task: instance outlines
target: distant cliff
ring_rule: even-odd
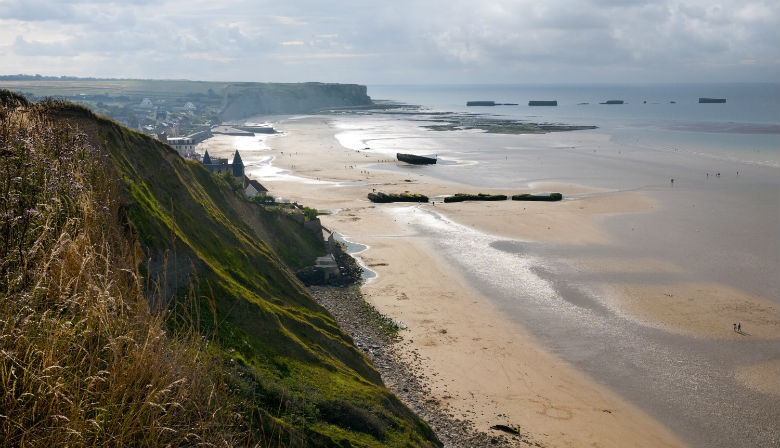
[[[299,83],[216,82],[180,80],[135,80],[72,78],[62,77],[50,79],[26,75],[17,75],[8,77],[0,77],[0,88],[7,88],[34,101],[50,97],[64,99],[84,105],[96,113],[108,117],[130,128],[141,130],[149,135],[156,135],[162,132],[184,135],[196,132],[205,126],[224,121],[237,121],[258,115],[275,114],[307,114],[329,109],[372,105],[371,99],[367,94],[367,87],[355,84]]]
[[[372,104],[371,98],[367,94],[366,86],[353,84],[293,83],[271,83],[267,84],[253,83],[237,83],[226,87],[221,117],[223,121],[237,120],[255,115],[272,114],[309,113],[331,108],[368,105]]]

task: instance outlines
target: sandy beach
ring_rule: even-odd
[[[613,386],[612,378],[595,367],[574,363],[561,354],[573,353],[575,347],[551,348],[550,336],[540,337],[533,326],[548,315],[537,314],[528,326],[520,323],[490,289],[473,280],[427,233],[422,223],[438,220],[492,239],[494,248],[510,254],[517,244],[574,248],[571,253],[557,254],[557,262],[590,282],[604,300],[592,306],[599,315],[618,316],[620,326],[659,338],[683,338],[681,344],[711,348],[720,343],[739,344],[759,340],[775,345],[780,339],[780,307],[767,297],[713,281],[685,280],[689,266],[652,255],[618,256],[585,249],[609,246],[617,236],[606,223],[609,218],[654,214],[666,205],[644,191],[619,191],[574,184],[537,182],[527,192],[563,191],[569,200],[556,203],[506,202],[442,204],[440,196],[461,192],[494,192],[427,176],[423,170],[383,170],[376,167],[398,164],[385,155],[342,147],[327,116],[287,119],[274,127],[284,133],[264,140],[269,149],[241,152],[249,176],[258,179],[276,196],[332,213],[320,217],[324,226],[369,247],[357,257],[377,275],[362,287],[366,298],[382,313],[403,323],[401,354],[422,361],[424,377],[438,402],[487,433],[494,424],[515,425],[545,446],[653,447],[702,445],[702,439],[669,424],[671,419],[661,405],[639,400],[636,395]],[[780,400],[780,353],[771,360],[760,354],[753,361],[724,366],[733,381],[771,404]],[[365,196],[373,191],[423,193],[434,199],[434,204],[371,204]],[[219,136],[202,143],[199,150],[208,149],[212,156],[229,156],[236,148],[229,136]],[[729,327],[736,318],[749,335],[731,332]]]

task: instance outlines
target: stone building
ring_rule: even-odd
[[[212,158],[206,150],[202,162],[205,167],[211,172],[221,174],[229,171],[234,177],[242,179],[244,176],[244,165],[239,153],[236,149],[232,162],[228,164],[228,159],[224,158]]]
[[[253,197],[261,194],[265,194],[269,191],[256,180],[251,179],[245,175],[245,166],[237,149],[230,164],[226,158],[212,158],[207,150],[203,155],[202,164],[211,172],[219,174],[226,173],[231,173],[233,176],[241,181],[244,194],[248,197]]]

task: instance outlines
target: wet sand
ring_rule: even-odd
[[[694,367],[677,366],[683,377],[660,373],[663,386],[689,380],[701,373],[695,360],[685,361],[690,353],[719,351],[718,341],[726,340],[725,360],[738,350],[755,350],[755,356],[742,356],[723,363],[722,369],[735,383],[755,393],[765,418],[757,423],[768,441],[779,432],[765,421],[777,415],[774,372],[778,356],[764,345],[754,349],[747,345],[758,339],[775,345],[780,338],[777,304],[759,294],[743,291],[715,282],[679,281],[669,286],[669,277],[683,279],[690,268],[662,257],[611,252],[605,248],[622,238],[614,229],[614,217],[651,215],[666,205],[650,192],[620,191],[576,185],[540,183],[531,185],[533,191],[563,190],[572,199],[558,203],[474,203],[414,205],[372,204],[364,198],[373,189],[389,192],[422,192],[432,197],[459,192],[491,192],[426,176],[423,170],[400,170],[396,162],[386,162],[388,156],[344,148],[336,141],[325,117],[290,120],[277,126],[287,134],[266,140],[272,151],[241,152],[245,163],[275,157],[273,165],[290,171],[282,174],[257,165],[248,167],[249,175],[274,175],[258,179],[275,194],[314,207],[338,212],[321,218],[325,225],[370,248],[359,256],[378,276],[362,288],[370,301],[383,313],[408,325],[402,336],[409,356],[417,352],[423,359],[435,398],[486,431],[494,424],[517,425],[548,446],[666,446],[711,445],[703,433],[724,423],[711,414],[735,409],[720,403],[706,403],[715,409],[698,412],[687,421],[676,416],[692,412],[682,404],[670,411],[677,388],[664,386],[657,399],[645,398],[656,380],[638,389],[632,379],[619,378],[620,366],[602,365],[626,362],[610,353],[603,335],[624,334],[612,350],[636,350],[635,362],[652,364],[649,371],[674,372],[664,361],[690,362]],[[587,279],[593,297],[578,291],[567,294],[572,285],[549,277],[546,282],[564,299],[561,310],[575,309],[572,320],[558,319],[530,297],[525,310],[501,295],[507,292],[485,282],[449,253],[445,242],[435,240],[428,222],[443,219],[476,232],[501,254],[528,251],[551,259],[555,269],[538,273],[541,280],[569,269],[572,279]],[[722,321],[740,318],[752,335],[737,341]],[[218,140],[206,141],[212,156],[228,156],[234,150]],[[665,350],[664,342],[674,349],[670,354],[654,358],[635,347]],[[564,333],[582,329],[582,347]],[[726,380],[721,378],[706,397],[716,396]],[[700,301],[701,296],[721,298],[714,307]],[[587,317],[589,325],[580,329],[576,312]],[[718,440],[739,440],[740,434],[727,433]],[[624,370],[629,374],[642,371],[642,364]],[[597,350],[603,351],[589,358],[580,354]],[[741,394],[736,388],[727,397]]]

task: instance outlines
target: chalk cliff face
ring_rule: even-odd
[[[224,106],[222,110],[222,119],[226,121],[237,120],[255,115],[270,114],[310,113],[330,108],[368,105],[372,103],[365,86],[353,84],[326,84],[322,83],[278,84],[239,83],[230,85],[226,89]]]

